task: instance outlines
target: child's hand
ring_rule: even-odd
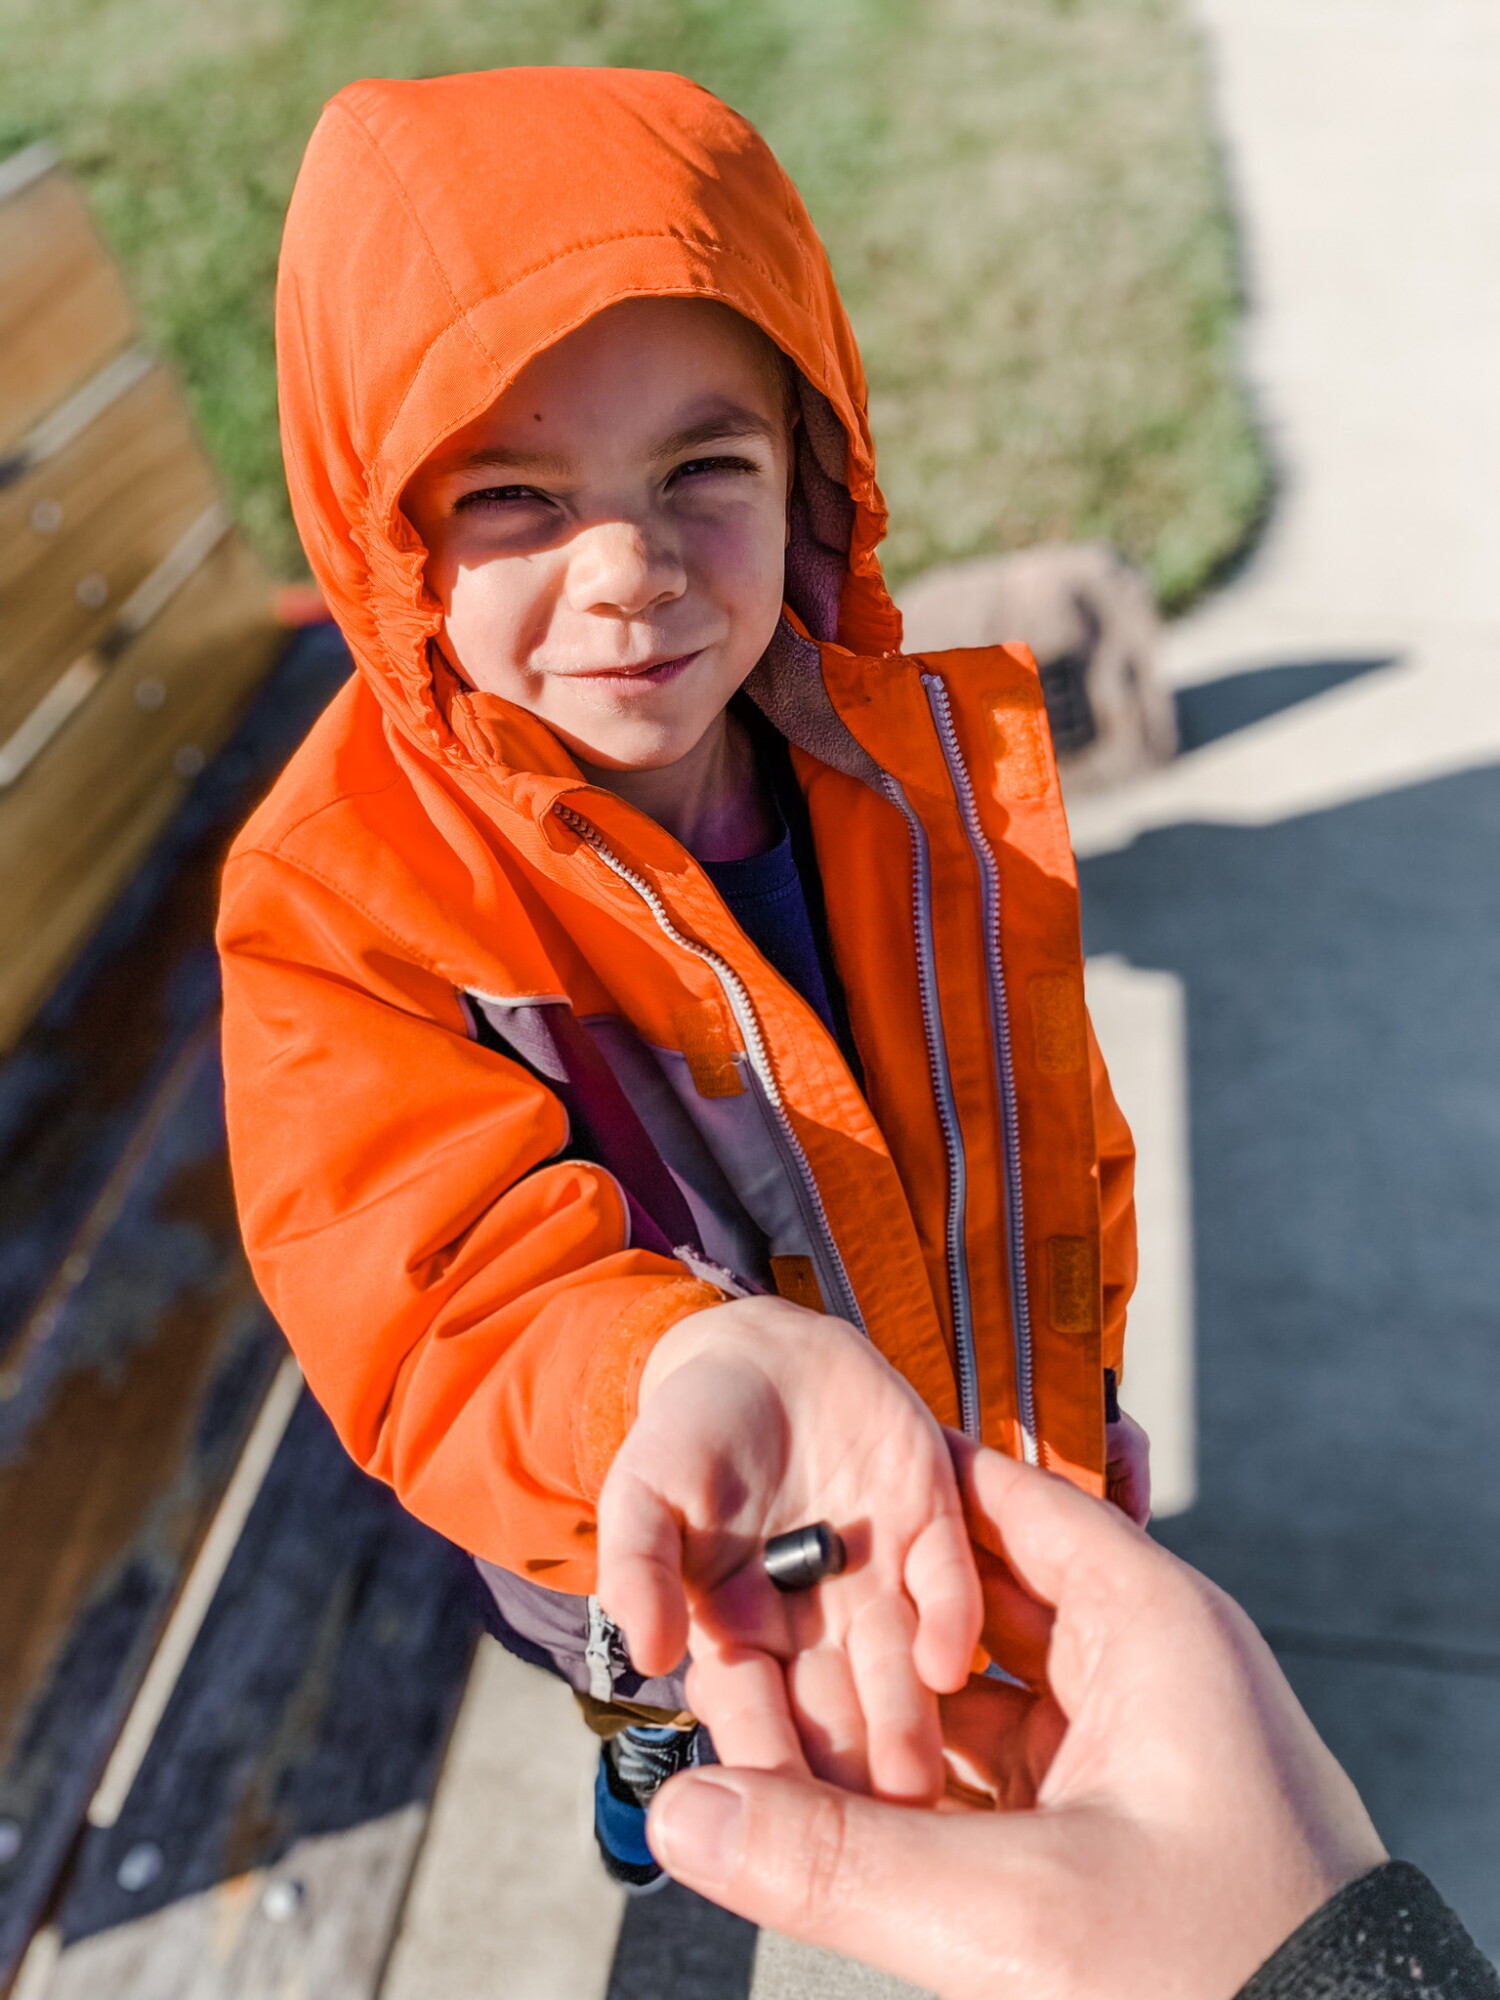
[[[696,1663],[713,1662],[718,1745],[727,1762],[767,1769],[805,1771],[898,1801],[931,1802],[943,1788],[943,1767],[936,1695],[964,1685],[981,1628],[980,1590],[952,1463],[940,1426],[900,1375],[850,1325],[770,1297],[729,1302],[681,1320],[655,1349],[642,1380],[639,1417],[614,1462],[599,1501],[599,1589],[602,1602],[627,1634],[634,1663],[645,1674],[669,1673],[690,1648]],[[782,1595],[768,1582],[760,1558],[767,1537],[823,1519],[842,1534],[850,1556],[846,1572],[806,1592]]]
[[[1147,1433],[1122,1411],[1117,1420],[1106,1426],[1106,1482],[1108,1499],[1138,1525],[1144,1527],[1150,1520],[1150,1445]]]

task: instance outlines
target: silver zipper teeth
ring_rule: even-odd
[[[708,947],[680,932],[653,886],[616,856],[593,823],[560,802],[552,810],[590,846],[603,863],[645,902],[658,925],[671,942],[707,964],[718,979],[742,1035],[752,1071],[775,1120],[784,1152],[795,1168],[802,1193],[804,1215],[812,1220],[830,1272],[836,1280],[841,1294],[836,1311],[862,1331],[866,1331],[858,1304],[828,1223],[812,1171],[786,1111],[754,1006],[747,989],[731,966]]]
[[[1001,891],[997,864],[980,820],[971,783],[952,720],[948,691],[941,677],[925,674],[922,679],[970,844],[981,872],[984,938],[990,998],[992,1037],[1001,1096],[1002,1154],[1005,1177],[1008,1261],[1018,1408],[1026,1461],[1039,1463],[1035,1402],[1032,1331],[1026,1266],[1021,1154],[1010,1017],[1001,946]]]
[[[957,1365],[961,1423],[966,1436],[979,1441],[981,1422],[966,1248],[967,1168],[940,1011],[931,917],[931,872],[926,832],[897,780],[883,772],[882,781],[886,794],[905,819],[911,840],[913,863],[913,902],[919,996],[930,1075],[948,1164],[948,1201],[946,1225],[947,1266]]]

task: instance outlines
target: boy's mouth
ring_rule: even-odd
[[[659,685],[674,678],[698,659],[702,649],[693,652],[651,659],[636,665],[572,671],[565,678],[593,683],[641,683]]]

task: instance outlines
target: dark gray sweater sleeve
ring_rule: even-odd
[[[1388,1863],[1349,1885],[1306,1922],[1243,1987],[1236,2000],[1500,2000],[1500,1977],[1425,1876],[1408,1863]]]

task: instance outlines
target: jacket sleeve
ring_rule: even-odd
[[[672,1259],[629,1247],[628,1206],[614,1177],[591,1163],[564,1158],[569,1126],[562,1104],[529,1071],[473,1041],[455,987],[298,864],[255,850],[233,856],[226,871],[219,937],[224,976],[224,1061],[231,1162],[245,1244],[257,1280],[346,1447],[361,1466],[393,1486],[407,1509],[474,1554],[567,1591],[593,1588],[595,1499],[633,1416],[640,1369],[668,1326],[723,1296]]]
[[[1087,1030],[1099,1176],[1103,1305],[1102,1320],[1102,1365],[1123,1381],[1123,1356],[1127,1308],[1134,1290],[1137,1273],[1137,1243],[1134,1198],[1135,1150],[1131,1132],[1114,1098],[1104,1061],[1090,1020]]]
[[[1500,1976],[1425,1876],[1410,1864],[1393,1861],[1356,1880],[1324,1905],[1269,1959],[1241,1990],[1235,2000],[1500,2000]]]

